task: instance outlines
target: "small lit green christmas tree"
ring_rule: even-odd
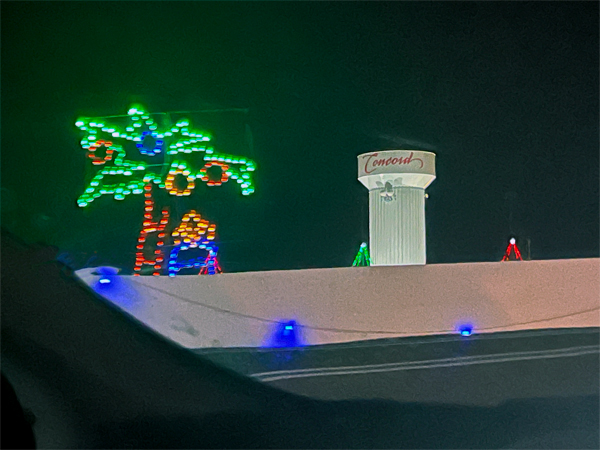
[[[363,242],[360,247],[358,252],[352,265],[353,266],[370,266],[371,262],[366,242]]]

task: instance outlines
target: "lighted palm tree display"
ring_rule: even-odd
[[[197,183],[203,183],[211,187],[221,186],[231,180],[238,184],[242,195],[246,196],[254,193],[253,174],[256,167],[254,162],[247,158],[219,153],[210,146],[211,138],[207,133],[192,129],[188,119],[180,119],[173,125],[161,125],[140,106],[132,106],[126,115],[101,118],[79,118],[75,124],[84,134],[80,144],[93,164],[98,169],[77,201],[78,206],[87,207],[102,196],[111,196],[119,202],[131,195],[145,195],[144,218],[138,241],[134,270],[136,275],[141,274],[143,266],[152,266],[154,275],[161,275],[166,258],[163,250],[169,231],[173,244],[167,263],[168,275],[173,276],[182,268],[198,268],[201,274],[220,273],[215,242],[216,225],[203,218],[194,210],[185,213],[180,223],[174,227],[170,227],[170,216],[168,204],[159,209],[160,215],[155,212],[154,189],[164,189],[170,196],[185,197],[193,195]],[[193,248],[206,250],[207,256],[184,261],[179,259],[181,252]],[[184,187],[177,182],[177,177],[184,178]],[[149,236],[155,237],[155,244],[150,244]]]

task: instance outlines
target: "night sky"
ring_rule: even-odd
[[[142,103],[152,112],[242,108],[248,112],[189,113],[194,128],[213,132],[215,148],[256,161],[256,193],[246,198],[232,182],[216,188],[201,186],[186,201],[163,197],[176,217],[192,207],[218,225],[219,259],[225,272],[350,266],[361,242],[368,239],[368,193],[357,180],[357,154],[395,148],[433,150],[437,155],[437,178],[430,187],[426,206],[428,263],[499,261],[512,233],[525,254],[530,239],[532,259],[599,257],[599,14],[597,2],[501,2],[284,3],[74,2],[2,2],[2,225],[28,241],[45,241],[68,253],[76,269],[91,261],[131,269],[143,213],[143,196],[132,196],[120,203],[105,195],[84,209],[75,204],[95,171],[79,144],[82,134],[74,125],[77,118],[125,114],[132,103]]]

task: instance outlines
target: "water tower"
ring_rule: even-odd
[[[425,189],[435,180],[435,153],[413,150],[389,150],[358,155],[358,180],[369,189],[369,234],[371,265],[375,266],[390,265],[422,265],[426,263],[425,206]]]

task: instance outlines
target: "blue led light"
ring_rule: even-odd
[[[209,252],[207,257],[203,263],[202,268],[199,275],[215,275],[222,272],[220,267],[216,258],[217,258],[218,247],[213,246],[208,248]]]
[[[460,334],[463,336],[469,336],[471,335],[473,331],[473,327],[470,325],[462,325],[459,329]]]
[[[279,322],[270,338],[270,343],[266,345],[270,347],[289,348],[302,346],[299,326],[297,324],[293,319],[292,321]]]
[[[217,247],[212,244],[207,240],[204,240],[198,243],[197,248],[202,249],[206,249],[208,253],[207,256],[202,256],[182,261],[178,261],[179,252],[187,250],[190,246],[184,245],[174,246],[170,254],[168,268],[169,276],[175,276],[181,269],[198,268],[202,268],[208,265],[211,266],[210,261],[210,255],[216,255]],[[211,268],[209,267],[209,274],[214,274],[214,262]]]
[[[93,275],[98,275],[99,277],[96,284],[96,289],[105,289],[108,285],[112,283],[118,279],[118,275],[119,269],[111,267],[97,267],[93,273]]]
[[[158,139],[158,134],[152,131],[143,131],[139,141],[136,145],[140,152],[145,155],[153,156],[161,152],[164,142],[163,140]],[[144,144],[144,139],[149,136],[155,139],[155,145],[153,149],[146,148]]]

